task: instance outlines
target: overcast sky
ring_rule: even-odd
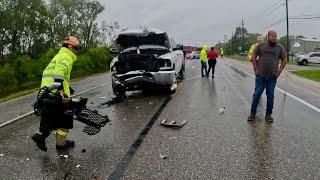
[[[141,25],[160,29],[165,31],[179,43],[191,45],[200,45],[204,44],[213,45],[224,40],[224,34],[230,39],[232,31],[241,24],[243,18],[245,26],[249,32],[264,33],[271,29],[276,30],[280,36],[284,35],[286,31],[285,11],[284,0],[186,0],[98,0],[103,4],[105,8],[104,12],[100,15],[99,20],[114,21],[119,21],[122,28],[136,28]],[[314,16],[320,16],[320,0],[289,0],[289,16],[302,16],[318,14]],[[320,40],[320,19],[312,20],[290,20],[291,34],[297,35],[301,34],[309,38],[317,37]]]

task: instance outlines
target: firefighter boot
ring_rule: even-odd
[[[37,147],[43,151],[45,151],[46,153],[47,149],[45,141],[45,138],[42,134],[38,133],[36,133],[31,137],[34,142],[36,143]]]

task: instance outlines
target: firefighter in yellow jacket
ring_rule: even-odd
[[[60,87],[58,90],[62,100],[62,103],[64,104],[68,103],[70,95],[70,76],[73,64],[77,59],[75,52],[79,49],[80,45],[78,40],[75,36],[71,36],[62,41],[62,47],[58,53],[50,62],[43,72],[42,78],[41,87],[47,86],[48,87],[54,83],[60,83]],[[33,141],[37,144],[38,148],[44,151],[47,151],[45,140],[50,134],[52,130],[57,130],[56,135],[56,150],[64,150],[75,146],[75,142],[71,140],[67,140],[66,138],[69,132],[69,129],[73,129],[73,117],[68,116],[64,113],[63,109],[63,105],[61,105],[62,107],[55,108],[50,112],[42,113],[41,118],[39,132],[35,133],[32,137]]]
[[[253,62],[252,61],[252,57],[255,49],[259,43],[263,42],[263,37],[264,36],[261,35],[257,36],[257,40],[255,44],[252,45],[249,51],[248,56],[249,61]],[[260,59],[259,58],[259,57],[258,55],[256,60]]]

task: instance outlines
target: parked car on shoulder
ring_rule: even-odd
[[[310,63],[320,63],[320,52],[310,52],[310,53],[299,55],[297,56],[296,61],[299,65],[303,65],[305,66],[309,64]]]
[[[120,33],[115,40],[116,46],[117,44],[118,54],[112,61],[110,65],[112,74],[112,85],[113,91],[116,96],[123,96],[127,90],[128,91],[149,89],[150,87],[159,86],[164,87],[172,91],[176,89],[178,79],[183,79],[184,75],[185,65],[184,54],[181,48],[183,45],[176,45],[174,41],[170,39],[166,32],[155,29],[146,29],[142,30],[138,30],[128,30]]]

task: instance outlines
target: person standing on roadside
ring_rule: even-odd
[[[222,59],[224,55],[224,51],[223,47],[220,47],[220,53]]]
[[[209,50],[207,56],[209,60],[208,61],[209,68],[208,69],[207,73],[207,77],[209,77],[209,75],[212,68],[212,78],[214,78],[215,68],[217,62],[218,54],[215,50],[214,47],[211,47],[210,52]]]
[[[207,74],[207,63],[208,59],[207,56],[208,46],[206,45],[204,45],[200,53],[201,67],[201,71],[202,77],[206,76]],[[204,71],[206,72],[203,72]]]
[[[256,41],[256,43],[252,45],[249,51],[248,56],[250,62],[252,62],[252,57],[255,49],[258,45],[259,44],[262,42],[263,42],[263,36],[262,35],[258,35]],[[256,60],[260,59],[259,58],[259,57],[258,55]]]
[[[259,103],[259,100],[265,88],[266,90],[267,100],[267,104],[265,120],[268,122],[273,122],[272,112],[273,108],[274,100],[274,92],[276,85],[277,79],[285,67],[287,63],[287,59],[285,50],[284,50],[283,46],[277,43],[277,33],[274,31],[268,31],[268,41],[259,44],[254,51],[252,58],[253,67],[256,76],[255,83],[255,88],[252,101],[251,109],[251,113],[248,118],[248,121],[254,121],[257,111],[257,107]],[[281,65],[279,68],[279,59],[281,59]],[[259,61],[256,60],[259,55]]]

